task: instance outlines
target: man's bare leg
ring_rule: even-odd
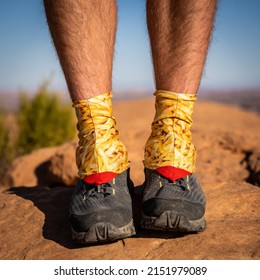
[[[211,36],[217,0],[199,0],[195,1],[185,0],[147,0],[147,21],[151,44],[156,85],[156,88],[170,91],[178,93],[196,93],[199,86],[203,69]]]
[[[131,198],[129,192],[131,184],[129,177],[129,165],[126,148],[120,140],[115,120],[112,115],[111,90],[112,68],[117,18],[116,0],[44,0],[47,18],[51,33],[60,61],[78,119],[79,143],[76,154],[76,159],[80,177],[71,200],[70,213],[70,219],[72,230],[72,237],[78,242],[85,244],[89,243],[106,242],[124,238],[135,234],[133,224]]]
[[[205,229],[206,224],[204,219],[205,205],[205,196],[196,177],[193,173],[195,169],[196,150],[192,142],[191,128],[193,107],[200,82],[210,40],[216,6],[216,0],[200,0],[196,1],[184,0],[147,0],[147,21],[151,44],[156,86],[156,113],[152,127],[152,132],[146,144],[144,164],[146,168],[146,177],[143,201],[143,215],[142,226],[146,228],[187,231],[200,231]]]
[[[113,63],[114,47],[116,33],[117,15],[116,0],[65,0],[44,0],[44,3],[47,19],[55,47],[57,51],[60,61],[67,83],[72,100],[78,100],[87,99],[105,92],[111,91],[112,63]]]

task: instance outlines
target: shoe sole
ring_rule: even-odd
[[[88,229],[88,231],[84,232],[77,232],[72,228],[71,227],[72,233],[72,239],[78,243],[83,244],[88,244],[101,243],[112,242],[117,240],[126,238],[136,234],[135,229],[133,222],[131,219],[130,223],[120,228],[117,227],[112,224],[108,223],[99,223],[95,224]]]
[[[204,216],[201,218],[197,220],[188,220],[186,216],[182,213],[174,211],[167,211],[163,213],[158,217],[153,217],[147,216],[142,213],[141,226],[142,228],[151,230],[164,231],[168,231],[189,232],[200,232],[205,230],[206,228],[206,221],[204,217]]]

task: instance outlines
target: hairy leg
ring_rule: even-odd
[[[217,0],[199,0],[195,1],[187,0],[147,0],[147,21],[150,38],[155,76],[156,88],[158,89],[170,91],[178,93],[196,93],[198,89],[204,65],[212,31]]]
[[[72,196],[69,213],[73,239],[78,242],[87,244],[112,241],[134,235],[135,231],[133,224],[131,199],[129,190],[132,185],[129,176],[129,166],[126,148],[119,139],[119,134],[116,128],[116,123],[112,114],[111,91],[112,67],[117,18],[116,0],[44,0],[47,18],[53,39],[75,108],[78,120],[77,124],[79,141],[76,153],[76,160],[79,178]]]
[[[156,112],[152,127],[151,134],[145,146],[145,183],[143,195],[141,226],[148,229],[196,232],[204,230],[207,225],[204,217],[206,205],[205,195],[195,174],[196,149],[192,143],[191,131],[193,106],[196,99],[196,93],[198,89],[211,35],[216,4],[216,0],[147,0],[147,19],[152,51],[156,85]]]
[[[127,153],[125,148],[119,139],[116,123],[112,115],[111,90],[112,68],[117,19],[117,9],[115,0],[44,0],[45,9],[51,33],[69,89],[78,120],[79,140],[79,144],[76,155],[80,178],[92,183],[98,184],[108,181],[117,174],[126,169],[128,165]],[[120,156],[121,152],[126,156]]]
[[[77,100],[88,99],[102,93],[111,91],[112,77],[112,68],[117,19],[117,9],[115,0],[64,0],[44,0],[44,4],[48,23],[56,50],[66,79],[69,90],[73,101]]]

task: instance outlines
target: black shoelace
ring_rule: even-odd
[[[185,191],[187,191],[185,190],[191,191],[191,189],[189,183],[189,176],[175,180],[174,182],[168,181],[168,183],[164,185],[167,187],[167,186],[171,187],[176,186],[180,188]]]
[[[88,199],[90,197],[97,197],[95,198],[105,197],[109,195],[114,194],[114,190],[115,191],[113,187],[107,183],[99,185],[92,185],[86,189],[85,187],[85,190],[82,195],[84,200]]]

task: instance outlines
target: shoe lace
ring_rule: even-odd
[[[171,187],[175,186],[180,188],[184,191],[189,190],[187,191],[191,191],[190,185],[189,182],[189,176],[186,176],[186,177],[175,180],[174,182],[168,181],[169,182],[164,185],[167,187]]]
[[[87,190],[86,188],[84,193],[83,191],[82,197],[83,195],[83,200],[85,200],[89,198],[90,197],[100,198],[101,197],[105,197],[109,195],[111,195],[115,193],[115,189],[109,184],[107,183],[99,185],[91,185]]]

